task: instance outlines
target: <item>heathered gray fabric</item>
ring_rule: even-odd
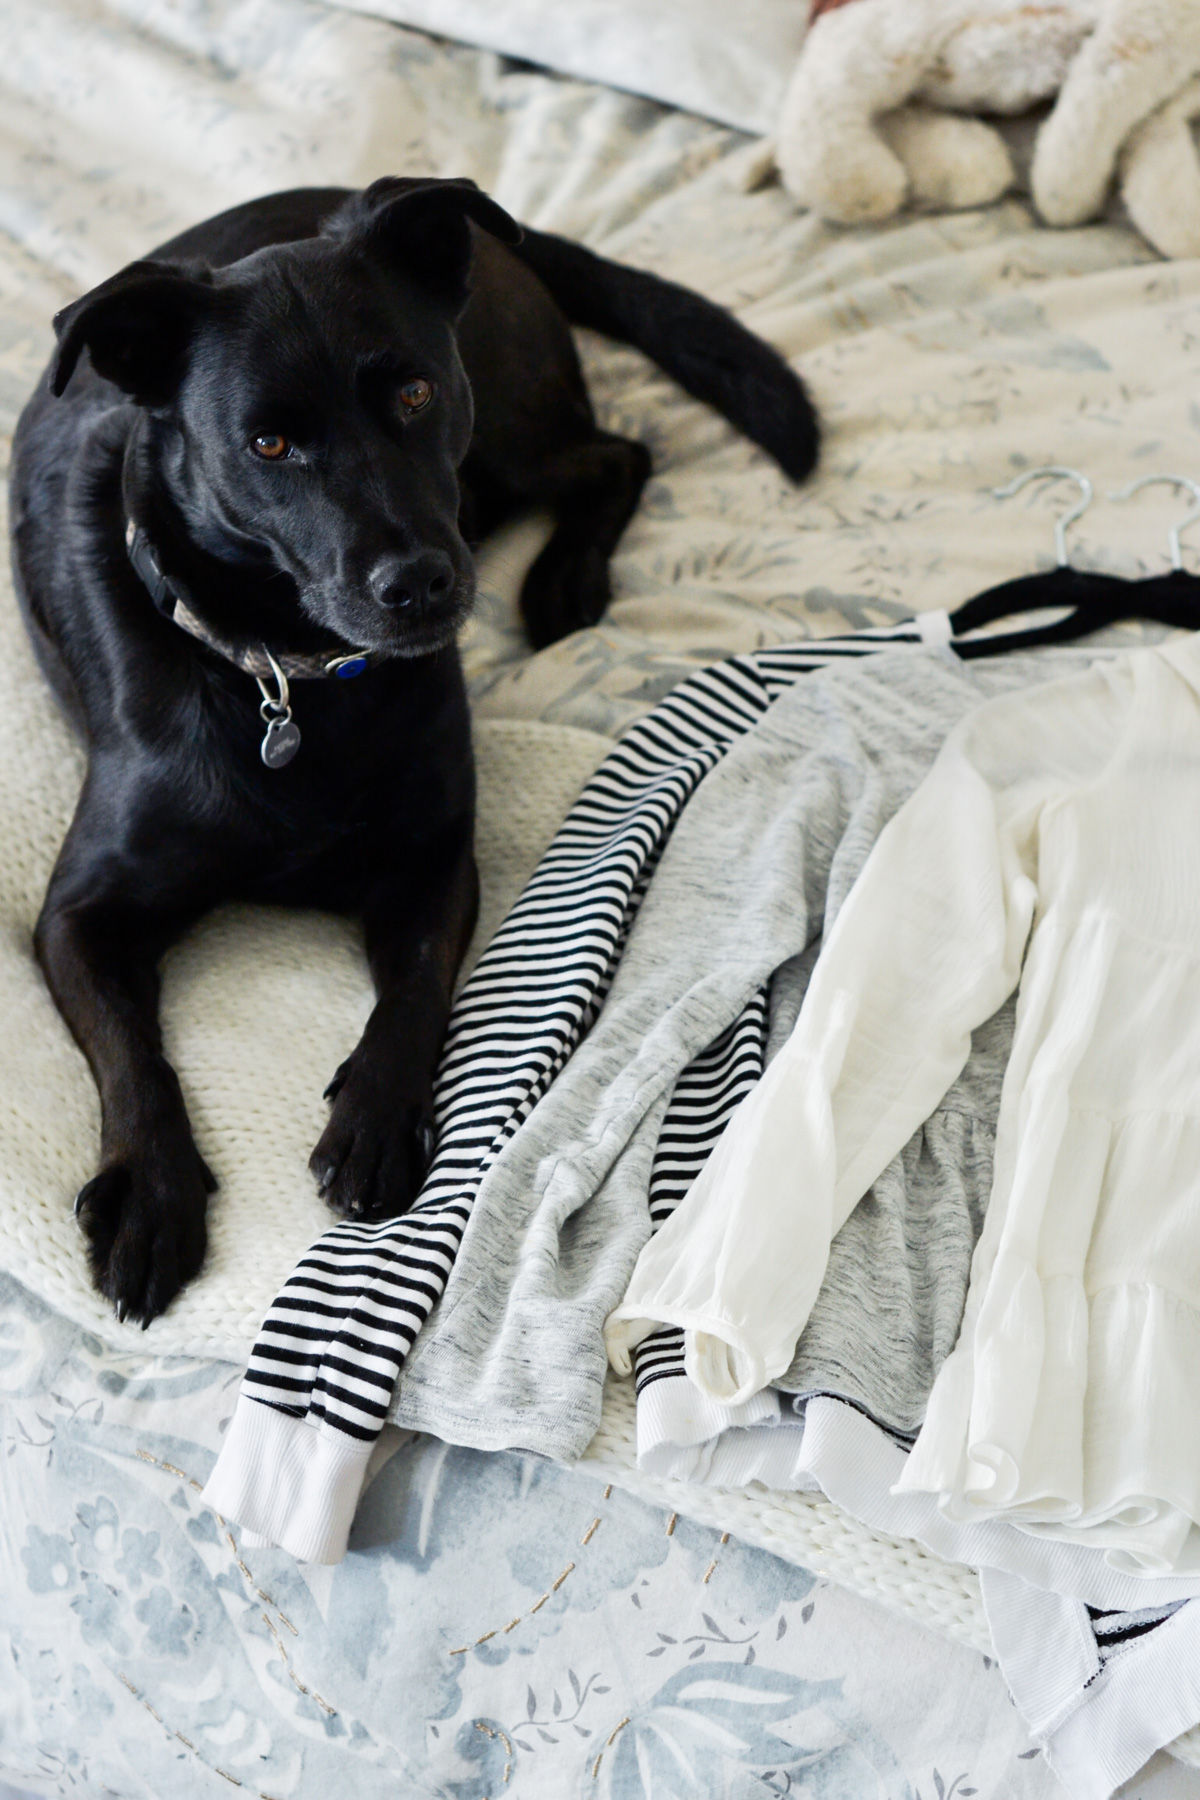
[[[981,1229],[992,1180],[994,1134],[1003,1077],[1011,1047],[1016,1003],[1014,998],[973,1035],[970,1060],[938,1109],[876,1181],[833,1240],[822,1286],[790,1368],[776,1386],[799,1397],[825,1393],[852,1402],[892,1432],[911,1437],[920,1429],[933,1380],[956,1342],[965,1302],[972,1255]]]
[[[798,1398],[829,1394],[857,1405],[888,1430],[908,1438],[919,1431],[932,1382],[956,1340],[969,1282],[970,1260],[981,1229],[991,1184],[995,1126],[1004,1074],[1011,1048],[1016,1003],[1015,996],[973,1034],[970,1059],[938,1108],[872,1186],[832,1242],[823,1284],[788,1371],[775,1385]],[[768,1064],[794,1027],[819,948],[816,942],[777,970],[772,980],[766,1058]],[[848,889],[842,869],[838,903]]]
[[[832,920],[884,824],[923,778],[949,728],[971,707],[998,693],[1087,667],[1087,653],[1043,653],[963,665],[948,652],[913,647],[804,677],[782,695],[704,780],[673,831],[629,936],[613,985],[593,1029],[481,1184],[447,1288],[405,1363],[390,1415],[399,1423],[480,1448],[523,1447],[566,1460],[579,1457],[598,1425],[605,1368],[602,1323],[622,1297],[649,1227],[647,1193],[657,1133],[678,1073],[723,1031],[780,966],[812,945]],[[937,1218],[906,1226],[898,1197],[880,1251],[908,1268],[893,1286],[892,1303],[901,1311],[920,1274],[911,1257],[941,1229]],[[952,1289],[941,1281],[931,1307],[924,1299],[875,1342],[876,1364],[922,1335],[928,1315],[942,1355]],[[841,1371],[851,1362],[832,1313],[812,1366]],[[956,1241],[973,1240],[976,1178],[964,1181]],[[911,1383],[904,1381],[888,1405],[908,1403]],[[871,1233],[861,1238],[859,1258],[873,1256]],[[854,1286],[850,1258],[838,1278]],[[942,1148],[953,1153],[948,1122]],[[877,1370],[868,1385],[883,1394]]]

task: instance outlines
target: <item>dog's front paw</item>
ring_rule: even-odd
[[[371,1067],[372,1059],[356,1054],[341,1065],[325,1094],[333,1101],[330,1119],[311,1156],[309,1166],[325,1199],[333,1209],[353,1219],[378,1220],[404,1213],[416,1197],[433,1156],[435,1132],[431,1099],[403,1101],[404,1085],[384,1069]]]
[[[200,1270],[206,1252],[206,1200],[218,1184],[187,1134],[181,1140],[148,1145],[108,1165],[81,1189],[75,1201],[75,1214],[88,1242],[89,1257],[95,1286],[113,1303],[118,1319],[140,1322],[144,1329]]]

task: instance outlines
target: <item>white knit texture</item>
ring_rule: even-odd
[[[242,905],[223,908],[204,919],[165,960],[162,1010],[166,1049],[179,1073],[198,1145],[221,1183],[209,1206],[209,1249],[203,1272],[146,1331],[118,1324],[108,1303],[92,1288],[82,1236],[71,1213],[75,1193],[97,1169],[100,1112],[92,1078],[51,1001],[31,952],[31,930],[82,779],[83,758],[35,665],[6,576],[0,594],[0,892],[0,1266],[61,1312],[110,1341],[143,1351],[246,1360],[266,1309],[306,1248],[333,1220],[305,1166],[328,1113],[321,1091],[360,1033],[373,999],[358,926],[330,915]],[[611,746],[598,734],[534,722],[492,722],[475,727],[480,794],[477,848],[484,897],[470,959],[475,957],[512,903],[587,777]],[[302,723],[304,698],[301,684],[295,702]]]

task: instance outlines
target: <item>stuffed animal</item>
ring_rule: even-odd
[[[1189,124],[1200,108],[1200,0],[949,0],[820,0],[784,103],[774,152],[785,186],[827,220],[855,224],[885,220],[909,200],[941,208],[977,206],[998,198],[1015,179],[1011,158],[999,131],[971,113],[1016,114],[1058,95],[1037,136],[1031,178],[1033,201],[1047,224],[1079,224],[1101,211],[1116,171],[1131,219],[1155,247],[1168,256],[1200,254],[1200,168]]]

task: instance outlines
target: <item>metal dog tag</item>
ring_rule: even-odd
[[[276,693],[272,693],[265,680],[256,674],[255,679],[263,697],[259,710],[267,731],[260,745],[261,760],[269,769],[278,770],[289,764],[300,748],[302,734],[293,719],[290,707],[290,693],[287,675],[264,643],[262,649],[276,682]]]
[[[261,760],[269,769],[279,769],[289,764],[298,751],[301,743],[301,733],[291,716],[271,718],[260,747]]]

